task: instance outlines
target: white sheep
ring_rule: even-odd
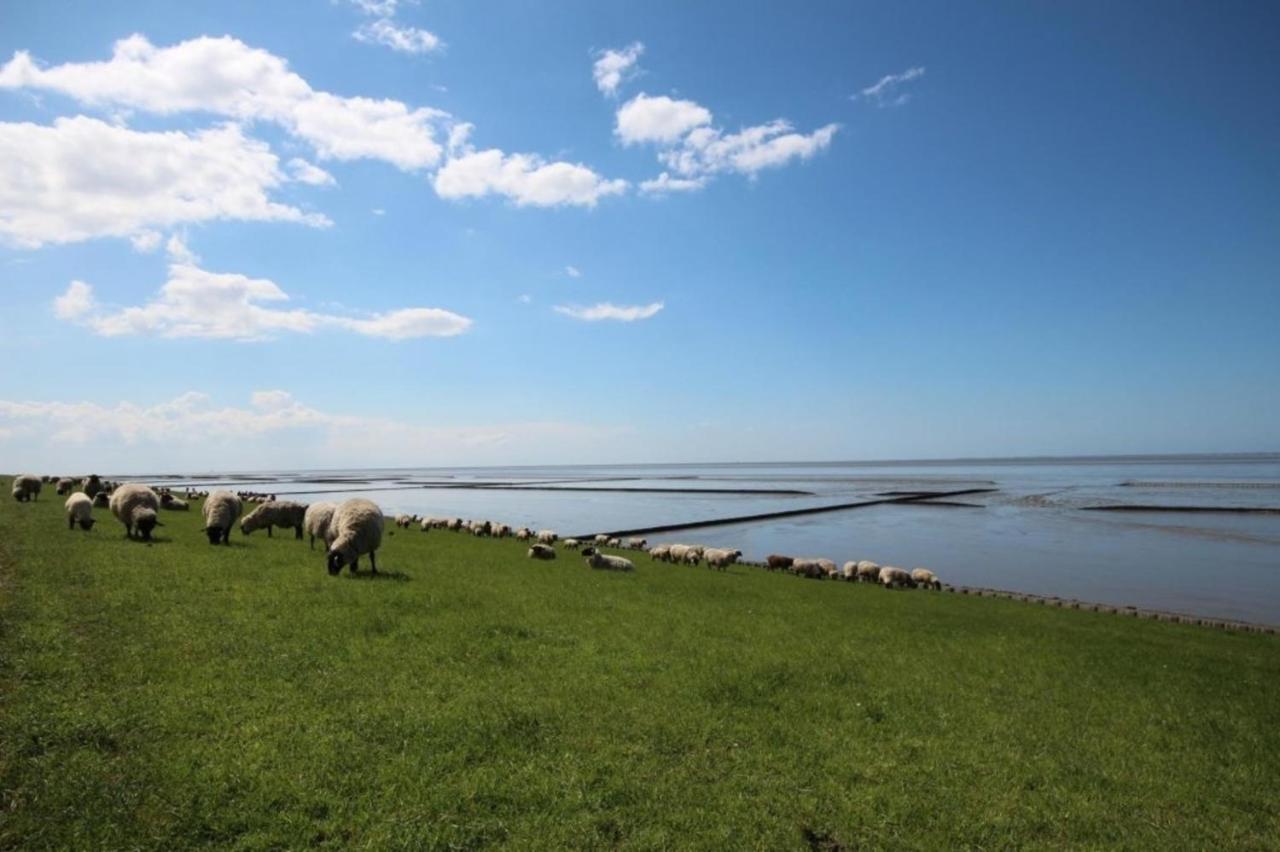
[[[171,493],[167,492],[160,494],[161,508],[172,511],[189,511],[189,504],[185,501],[172,495]]]
[[[841,568],[841,578],[846,581],[853,582],[857,580],[857,561],[846,561]]]
[[[150,541],[153,528],[161,525],[157,516],[160,506],[159,496],[147,486],[135,483],[123,485],[113,491],[109,503],[111,512],[125,527],[126,537],[131,538],[136,534],[144,541]]]
[[[206,499],[202,508],[202,515],[205,525],[202,531],[206,533],[210,544],[222,543],[229,546],[231,531],[243,508],[242,499],[230,491],[220,490],[213,493]]]
[[[722,571],[724,570],[742,556],[741,551],[722,548],[707,548],[703,554],[706,560],[708,568],[715,568]]]
[[[588,547],[582,551],[586,564],[595,570],[634,571],[634,565],[630,560],[623,557],[600,553],[595,547]]]
[[[523,541],[527,541],[533,537],[533,533],[528,527],[523,527],[517,530],[514,537],[518,540]]]
[[[406,514],[400,514],[395,517],[394,523],[398,527],[408,529],[412,523],[412,519],[410,515]]]
[[[598,534],[594,536],[594,543],[598,546],[604,546],[608,541],[610,537],[606,534]]]
[[[659,545],[650,548],[648,552],[651,558],[661,561],[668,561],[670,557],[670,545]]]
[[[539,543],[548,544],[553,544],[558,538],[558,534],[551,530],[541,530],[536,534],[536,539]]]
[[[240,527],[243,534],[248,535],[259,529],[266,529],[268,537],[272,537],[272,527],[292,528],[295,532],[295,539],[302,540],[305,521],[306,505],[298,502],[273,500],[260,504],[240,521]]]
[[[56,494],[60,496],[71,493],[74,487],[75,483],[71,478],[62,478],[57,480],[56,487]]]
[[[611,537],[606,541],[606,546],[611,548],[620,549],[622,546],[622,540],[618,537]]]
[[[868,560],[860,560],[856,566],[856,577],[859,582],[869,582],[874,583],[879,581],[880,566],[876,563]]]
[[[807,578],[816,579],[825,579],[827,575],[820,564],[821,560],[814,558],[797,558],[793,560],[790,571],[796,575]]]
[[[73,530],[77,523],[86,531],[90,530],[95,522],[92,516],[92,499],[82,492],[72,493],[65,502],[64,506],[68,520],[68,528]]]
[[[493,538],[504,538],[512,536],[512,527],[504,523],[500,523],[493,526],[492,531]]]
[[[528,550],[527,554],[528,558],[544,560],[554,560],[556,557],[556,552],[553,546],[541,543],[534,543]]]
[[[38,496],[42,488],[42,481],[38,476],[26,474],[14,477],[12,485],[12,496],[20,502],[26,502],[30,500],[38,500]]]
[[[703,552],[703,547],[687,547],[683,560],[685,564],[694,565],[699,565]]]
[[[327,557],[327,567],[330,575],[338,575],[344,566],[349,566],[352,574],[357,573],[359,556],[369,554],[372,573],[377,573],[375,552],[381,543],[384,521],[381,509],[374,502],[364,499],[356,498],[346,500],[337,507],[331,520],[329,533],[330,541]]]
[[[573,538],[568,538],[563,540],[562,544],[568,549],[573,550],[578,550],[581,544],[580,540]]]
[[[911,578],[914,583],[928,589],[941,590],[941,583],[933,572],[927,569],[921,568],[917,568],[911,571]]]
[[[647,540],[641,537],[629,537],[626,541],[626,547],[629,549],[642,551],[647,549],[648,545]]]
[[[827,578],[833,578],[839,574],[839,569],[835,562],[826,558],[820,558],[815,560],[821,570],[823,571]]]
[[[880,569],[879,578],[880,583],[886,588],[911,588],[915,585],[910,573],[903,569],[890,566],[885,566]]]
[[[309,536],[309,545],[312,550],[318,537],[327,549],[329,529],[333,514],[337,508],[337,503],[325,501],[311,504],[305,510],[303,524],[304,529]]]
[[[679,544],[671,544],[668,548],[668,558],[675,563],[683,563],[690,549],[689,545]]]

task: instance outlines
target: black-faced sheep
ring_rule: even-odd
[[[73,530],[77,523],[86,531],[90,530],[95,522],[92,516],[92,500],[82,492],[77,492],[68,497],[64,505],[68,521],[68,528]]]
[[[25,474],[14,477],[12,485],[12,496],[20,502],[26,502],[30,500],[37,500],[42,487],[42,482],[40,478],[33,475]]]
[[[205,526],[202,530],[207,536],[210,543],[215,545],[219,543],[229,545],[231,531],[243,508],[243,503],[237,495],[227,491],[216,491],[207,498],[202,508],[202,514]]]
[[[915,585],[910,573],[903,569],[890,566],[885,566],[880,568],[879,579],[882,586],[889,589],[898,588],[913,588]]]
[[[634,571],[634,565],[631,561],[623,557],[600,553],[595,547],[588,547],[582,551],[586,564],[590,567],[597,570]]]
[[[553,560],[557,557],[554,547],[540,543],[535,543],[528,549],[527,556],[532,559],[549,560]]]
[[[338,575],[344,566],[349,566],[351,574],[357,573],[359,557],[368,553],[373,574],[377,573],[375,552],[381,544],[384,522],[384,517],[380,508],[373,501],[357,498],[344,501],[336,509],[330,523],[330,542],[327,555],[327,567],[330,575]]]
[[[273,527],[291,528],[295,531],[295,539],[302,540],[307,505],[292,501],[269,501],[259,505],[241,520],[240,527],[243,534],[247,535],[259,529],[266,529],[268,537],[272,537]]]
[[[917,568],[911,571],[911,578],[914,583],[928,589],[941,590],[941,583],[933,572],[927,569],[921,568]]]
[[[112,514],[124,525],[127,537],[132,538],[136,534],[142,541],[150,541],[152,531],[156,526],[160,526],[157,515],[160,505],[159,498],[153,490],[144,485],[134,483],[123,485],[113,491],[109,503]]]
[[[856,570],[856,577],[857,581],[874,583],[879,581],[880,566],[876,563],[868,560],[862,560],[857,563]]]
[[[704,550],[703,555],[706,560],[708,568],[715,568],[722,571],[726,570],[728,566],[737,561],[742,555],[741,551],[722,548],[708,548]]]

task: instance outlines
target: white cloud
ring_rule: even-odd
[[[54,304],[55,315],[79,323],[104,336],[152,335],[170,338],[207,338],[246,341],[264,339],[283,332],[308,333],[328,328],[345,329],[359,334],[393,340],[430,336],[454,336],[468,330],[472,320],[440,308],[413,307],[362,317],[344,316],[271,306],[289,301],[289,296],[274,282],[233,273],[211,273],[182,258],[186,248],[178,240],[179,251],[175,251],[171,238],[170,254],[176,258],[169,268],[169,278],[155,298],[143,305],[109,310],[95,302],[91,286],[76,280]]]
[[[601,198],[624,192],[627,187],[625,179],[608,180],[584,165],[560,161],[548,163],[531,154],[506,154],[497,148],[481,151],[468,151],[449,160],[435,175],[433,185],[437,194],[446,199],[481,197],[493,194],[504,196],[519,206],[549,207],[567,205],[594,207]]]
[[[140,132],[87,117],[57,118],[52,126],[0,122],[0,235],[21,246],[36,247],[48,243],[66,243],[106,236],[133,237],[154,228],[221,219],[296,222],[314,226],[331,225],[326,217],[271,200],[268,193],[286,180],[277,158],[264,143],[247,138],[238,126],[230,124],[188,134],[180,131]],[[143,236],[143,246],[152,238]]]
[[[301,76],[289,70],[286,60],[230,37],[199,37],[160,49],[141,35],[136,34],[115,43],[111,59],[103,62],[68,63],[41,69],[26,51],[19,51],[0,70],[0,88],[26,88],[59,92],[85,104],[109,108],[135,109],[160,114],[208,112],[242,121],[270,121],[311,144],[322,159],[381,159],[408,171],[437,165],[442,152],[434,137],[437,124],[447,120],[447,114],[431,108],[412,109],[400,101],[340,96],[313,89]]]
[[[645,50],[643,44],[637,41],[620,50],[606,49],[599,56],[593,66],[593,77],[599,90],[606,95],[614,95],[622,81],[635,76],[638,70],[636,63]]]
[[[752,176],[762,169],[781,166],[794,159],[808,159],[828,147],[839,127],[835,124],[829,124],[807,135],[795,132],[788,121],[776,120],[766,124],[750,127],[733,134],[726,134],[714,128],[698,128],[687,135],[679,146],[662,153],[660,157],[669,168],[687,177],[692,177],[730,171]]]
[[[135,250],[141,253],[150,253],[156,250],[159,246],[163,236],[159,232],[148,230],[144,230],[130,236],[130,240],[132,245]]]
[[[337,184],[335,178],[328,172],[301,158],[296,157],[289,160],[287,165],[293,180],[311,185],[322,186]]]
[[[629,322],[651,318],[664,308],[664,303],[659,301],[647,305],[625,306],[615,305],[611,303],[600,303],[589,307],[567,306],[555,306],[554,310],[558,313],[583,321],[592,321],[611,320]]]
[[[669,193],[694,191],[702,189],[706,183],[706,177],[688,178],[672,178],[668,172],[664,171],[656,178],[644,181],[639,184],[639,188],[642,193],[659,195]]]
[[[581,277],[581,271],[576,267],[572,265],[567,265],[565,268],[565,272],[568,276],[573,278],[577,278]]]
[[[374,15],[382,17],[390,17],[394,15],[397,9],[398,4],[398,0],[351,0],[352,4],[359,8],[360,11],[368,15]]]
[[[384,208],[372,208],[370,212],[376,216],[384,216],[386,212]]]
[[[859,94],[852,96],[855,100],[860,97],[870,100],[878,106],[899,106],[909,101],[910,95],[906,93],[900,93],[902,84],[910,82],[924,76],[926,72],[925,67],[912,67],[901,73],[886,75],[874,84],[861,90]]]
[[[413,53],[426,53],[442,49],[444,45],[438,36],[424,29],[408,26],[398,26],[388,18],[381,18],[358,27],[352,34],[356,40],[366,43],[384,45],[398,52]]]
[[[532,297],[528,294],[521,294],[516,300],[523,304],[528,304],[532,302]]]
[[[186,244],[185,240],[179,234],[172,234],[166,244],[166,253],[172,261],[183,264],[192,265],[199,263],[199,258]]]
[[[676,100],[666,96],[651,96],[641,93],[617,110],[615,132],[625,144],[648,142],[673,142],[691,130],[711,122],[712,116],[709,110],[690,100]]]

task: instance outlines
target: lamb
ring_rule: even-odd
[[[112,493],[109,503],[112,514],[124,525],[127,538],[134,538],[135,531],[142,541],[150,541],[152,530],[157,526],[161,525],[157,518],[160,502],[155,492],[145,485],[131,483],[119,487]]]
[[[582,551],[586,564],[593,569],[621,571],[634,571],[634,565],[630,560],[623,557],[600,553],[595,547],[588,547]]]
[[[653,560],[668,561],[670,557],[670,545],[660,545],[649,549],[648,553]]]
[[[12,485],[12,493],[14,498],[20,502],[25,502],[29,500],[37,500],[42,487],[42,483],[39,477],[33,475],[25,474],[14,477]]]
[[[789,570],[794,562],[794,558],[788,556],[772,554],[767,557],[766,564],[767,569],[771,571]]]
[[[527,556],[532,559],[549,560],[554,560],[556,557],[556,552],[553,546],[540,543],[535,543],[528,549]]]
[[[856,577],[859,582],[869,582],[874,583],[879,581],[880,566],[878,564],[868,560],[862,560],[857,563],[856,569]]]
[[[704,556],[706,560],[708,568],[715,568],[722,571],[726,570],[728,566],[734,563],[742,554],[740,550],[732,550],[721,548],[709,548],[704,551]]]
[[[272,537],[272,527],[292,528],[295,532],[295,539],[302,540],[306,509],[306,504],[290,501],[269,501],[259,505],[241,520],[240,527],[243,534],[247,535],[259,529],[266,529],[268,537]]]
[[[327,548],[329,530],[332,517],[338,505],[333,502],[323,501],[309,505],[304,513],[303,526],[309,537],[309,545],[312,550],[318,537]],[[424,525],[428,522],[424,520]]]
[[[574,550],[579,549],[581,542],[577,539],[573,538],[563,539],[563,544],[567,549]]]
[[[222,543],[229,546],[231,530],[242,510],[243,504],[239,496],[227,491],[215,491],[204,503],[202,510],[205,527],[201,530],[206,533],[210,544]]]
[[[56,494],[60,496],[70,494],[73,489],[75,484],[73,480],[69,478],[63,478],[56,481]]]
[[[941,590],[941,583],[933,572],[927,569],[921,568],[917,568],[911,571],[911,578],[914,583],[928,589]]]
[[[92,500],[82,492],[77,492],[68,497],[64,505],[68,520],[68,528],[73,529],[78,522],[84,531],[91,530],[95,522],[92,516]]]
[[[879,578],[880,583],[886,588],[912,588],[916,585],[910,574],[905,570],[900,568],[889,566],[885,566],[880,569]]]
[[[631,537],[626,540],[626,545],[628,549],[643,551],[647,549],[648,544],[646,538],[636,537]]]
[[[551,530],[540,530],[537,534],[536,538],[539,543],[548,544],[553,544],[558,538],[558,534]]]
[[[168,510],[177,511],[189,511],[189,504],[185,501],[172,495],[171,493],[166,492],[160,495],[160,499],[161,507]]]
[[[339,574],[344,566],[349,566],[351,574],[357,573],[359,556],[368,553],[370,560],[372,573],[377,574],[375,553],[381,543],[384,521],[381,509],[374,503],[365,499],[356,498],[347,500],[338,506],[333,515],[330,526],[330,543],[327,556],[328,571],[331,576]]]

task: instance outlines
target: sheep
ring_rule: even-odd
[[[662,561],[668,561],[670,557],[670,545],[660,545],[650,548],[648,552],[652,559]]]
[[[303,526],[309,537],[309,547],[314,551],[314,544],[318,537],[327,549],[328,541],[328,534],[332,516],[338,505],[333,502],[323,501],[308,505],[304,513]]]
[[[609,537],[606,543],[606,546],[611,548],[620,549],[622,546],[622,540],[618,537]]]
[[[766,564],[767,569],[771,571],[788,570],[791,568],[794,561],[793,557],[775,554],[772,554],[767,557]]]
[[[144,485],[134,483],[120,486],[112,493],[109,503],[112,514],[124,525],[127,538],[134,538],[135,531],[142,541],[150,541],[153,528],[161,525],[157,517],[160,504],[159,498],[153,490]]]
[[[500,523],[492,526],[492,536],[496,538],[504,538],[512,536],[512,527],[506,524]]]
[[[742,554],[740,550],[732,550],[721,548],[709,548],[704,551],[704,556],[706,560],[708,568],[715,568],[722,571],[726,570],[728,566],[734,563]]]
[[[857,578],[857,561],[848,561],[843,564],[839,577],[848,582],[854,582]]]
[[[912,570],[910,575],[913,582],[917,585],[922,586],[927,589],[941,590],[941,583],[933,572],[927,569],[921,568],[917,568]]]
[[[89,476],[84,486],[84,491],[89,497],[94,498],[99,493],[107,490],[98,475],[94,474]]]
[[[820,564],[821,560],[809,558],[795,558],[792,563],[791,569],[794,574],[801,577],[820,580],[826,578],[826,572]]]
[[[374,503],[365,499],[356,498],[346,500],[336,508],[330,524],[327,563],[328,572],[331,576],[339,574],[344,566],[348,566],[352,574],[357,573],[359,556],[368,553],[370,560],[372,573],[377,575],[376,552],[381,543],[384,521],[381,509]]]
[[[621,571],[634,571],[634,565],[630,560],[623,557],[600,553],[595,547],[587,547],[582,552],[586,564],[593,569]]]
[[[606,534],[598,534],[594,536],[594,541],[595,545],[600,546],[605,545],[608,541],[610,537]]]
[[[12,485],[12,493],[14,498],[20,502],[26,502],[30,500],[38,500],[38,496],[42,488],[42,483],[39,477],[27,474],[14,477]]]
[[[557,557],[554,547],[540,543],[534,543],[528,550],[527,554],[528,558],[544,560],[553,560]]]
[[[701,556],[702,558],[703,549],[699,547],[689,547],[685,552],[684,560],[685,564],[696,565],[700,564]]]
[[[410,516],[406,514],[398,514],[394,521],[397,527],[408,529],[412,522],[412,520]]]
[[[452,518],[447,521],[446,528],[452,531],[458,531],[462,528],[463,522],[461,518]]]
[[[578,550],[582,543],[577,538],[567,538],[562,541],[563,546],[570,550]]]
[[[832,578],[839,574],[839,568],[834,561],[824,558],[814,560],[822,571],[823,571],[827,578]]]
[[[879,578],[880,583],[886,588],[890,589],[895,588],[912,588],[916,585],[910,574],[905,570],[900,568],[889,566],[885,566],[880,569]]]
[[[529,540],[533,537],[533,533],[528,527],[523,527],[517,530],[514,537],[518,540],[523,541]]]
[[[201,530],[206,533],[210,544],[222,543],[229,546],[231,530],[244,507],[240,497],[228,491],[216,491],[204,501],[202,511],[205,527]]]
[[[78,522],[84,531],[91,530],[95,522],[92,516],[92,501],[85,493],[77,492],[68,497],[64,505],[67,516],[69,529],[73,529]]]
[[[675,563],[683,563],[690,549],[689,545],[679,544],[671,544],[668,549],[668,556],[670,560]]]
[[[189,511],[189,504],[185,501],[179,498],[175,497],[168,491],[160,495],[160,502],[163,509],[174,511]]]
[[[422,532],[427,532],[435,526],[435,519],[428,517],[424,517],[420,523],[420,528]]]
[[[269,501],[259,505],[239,522],[243,534],[247,535],[259,529],[266,529],[268,537],[272,537],[272,528],[276,526],[293,529],[297,540],[302,540],[307,505],[292,501]]]
[[[110,495],[106,490],[100,490],[93,496],[92,501],[94,507],[101,508],[108,508]]]
[[[493,527],[492,522],[486,520],[481,522],[473,522],[471,525],[471,532],[478,537],[486,537],[491,536]]]
[[[647,540],[645,538],[637,537],[631,537],[626,540],[626,547],[629,549],[641,551],[646,550],[648,546]]]
[[[56,494],[60,496],[70,494],[73,489],[75,484],[73,480],[69,478],[62,478],[57,480],[56,487]]]
[[[558,534],[551,530],[541,530],[536,534],[536,539],[539,543],[548,544],[553,544],[558,538]]]
[[[856,570],[856,579],[860,582],[869,582],[874,583],[879,581],[880,566],[878,564],[868,560],[862,560],[857,563]]]

